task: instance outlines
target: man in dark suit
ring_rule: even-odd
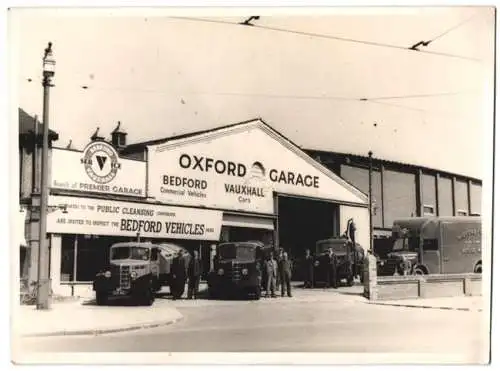
[[[188,286],[188,299],[194,298],[195,300],[198,296],[200,277],[202,273],[201,262],[198,256],[198,251],[194,251],[193,257],[190,261],[188,269],[188,277],[189,281]]]
[[[281,281],[281,296],[283,297],[285,293],[285,285],[288,297],[292,297],[291,292],[291,281],[292,267],[291,262],[288,258],[287,252],[283,252],[282,258],[279,262],[279,270]]]
[[[304,261],[303,267],[304,281],[304,287],[307,288],[313,288],[313,284],[314,264],[314,259],[312,255],[311,254],[309,249],[306,249],[306,255]]]
[[[334,255],[333,250],[334,249],[330,248],[328,253],[329,261],[329,279],[330,287],[336,288],[338,287],[337,272],[337,258],[335,254]]]
[[[181,251],[179,251],[178,256],[174,258],[172,265],[172,279],[171,292],[174,300],[178,299],[182,296],[186,279],[186,269],[184,259]]]

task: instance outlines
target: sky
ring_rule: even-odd
[[[115,9],[89,10],[11,9],[9,17],[11,96],[11,109],[23,108],[28,114],[41,116],[43,99],[41,81],[43,49],[52,41],[56,67],[55,85],[50,92],[50,128],[59,133],[58,146],[65,146],[71,141],[76,148],[83,149],[96,129],[107,139],[119,120],[127,133],[128,144],[235,123],[259,117],[302,148],[367,155],[371,149],[377,158],[414,164],[479,178],[485,178],[485,156],[490,156],[493,104],[494,9],[486,7],[401,8],[335,8],[320,12],[312,10],[289,11],[263,10],[257,14],[241,10],[223,13],[215,9],[202,11],[158,10],[136,11]],[[468,57],[464,58],[412,51],[406,48],[422,40],[434,40],[421,50]],[[398,46],[395,48],[310,35],[317,34]],[[260,15],[255,27],[236,25],[251,15]],[[270,28],[309,33],[301,34],[271,30]]]

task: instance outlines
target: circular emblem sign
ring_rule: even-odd
[[[100,141],[90,143],[85,149],[81,161],[84,166],[86,172],[90,179],[97,183],[102,184],[108,183],[114,179],[120,166],[118,162],[118,154],[113,146],[106,142]]]

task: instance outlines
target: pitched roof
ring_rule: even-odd
[[[259,120],[263,121],[259,118],[252,119],[227,125],[221,126],[194,132],[186,133],[178,135],[147,141],[131,144],[126,146],[122,151],[123,154],[126,154],[142,150],[148,146],[161,144],[170,141],[188,138],[213,132],[223,129],[225,129],[244,124],[249,123],[253,121]]]
[[[35,134],[35,118],[27,113],[21,108],[18,109],[19,117],[19,136],[29,136]],[[58,133],[54,131],[49,129],[49,140],[54,141],[59,139]],[[43,125],[38,119],[36,120],[38,127],[36,128],[39,136],[43,136]]]

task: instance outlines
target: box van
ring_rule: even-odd
[[[476,216],[461,216],[459,217],[425,217],[398,219],[394,221],[392,231],[393,244],[392,251],[379,264],[379,274],[383,275],[402,274],[440,274],[463,273],[482,273],[481,236],[481,218]]]

